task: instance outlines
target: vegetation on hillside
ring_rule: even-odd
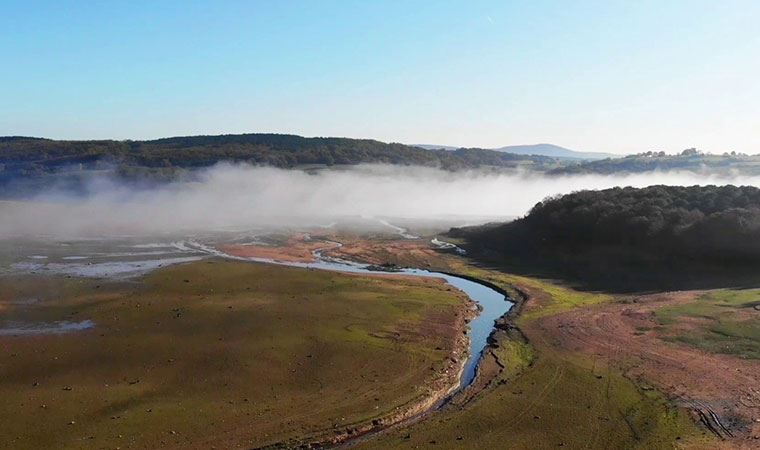
[[[53,183],[75,185],[85,177],[105,171],[114,173],[125,180],[161,182],[176,179],[195,169],[211,166],[222,161],[239,162],[285,168],[295,168],[375,163],[440,167],[446,170],[456,170],[480,167],[494,167],[502,169],[514,169],[525,166],[544,171],[558,167],[561,163],[557,159],[544,156],[527,156],[482,149],[432,150],[395,143],[386,143],[365,139],[306,137],[278,134],[243,134],[238,135],[177,137],[146,141],[65,141],[20,137],[0,137],[0,186],[20,181],[31,191]]]
[[[675,187],[658,185],[645,188],[616,188],[599,191],[583,191],[548,199],[535,205],[527,216],[510,223],[451,230],[452,235],[465,238],[472,253],[493,263],[508,265],[517,270],[526,270],[570,278],[608,289],[647,288],[668,288],[688,286],[710,286],[716,283],[754,283],[754,273],[760,265],[760,189],[752,187],[718,186]]]
[[[718,155],[703,153],[694,148],[689,148],[676,155],[668,155],[663,152],[651,151],[623,157],[580,162],[576,164],[562,166],[551,170],[550,173],[555,175],[578,174],[604,174],[637,173],[659,171],[681,171],[726,176],[738,174],[747,175],[760,175],[760,155],[751,156],[735,152],[728,152]]]

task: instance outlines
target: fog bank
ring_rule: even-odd
[[[149,190],[137,190],[112,182],[92,182],[87,196],[75,196],[53,189],[31,202],[0,202],[0,236],[45,235],[56,237],[130,235],[251,228],[267,225],[305,225],[327,223],[333,219],[348,216],[435,218],[454,216],[498,219],[523,215],[537,202],[548,196],[584,189],[598,189],[619,186],[734,184],[760,186],[760,177],[713,178],[691,173],[653,173],[618,176],[591,175],[550,177],[530,173],[499,174],[474,171],[453,173],[431,168],[367,165],[341,170],[324,170],[311,174],[302,171],[240,165],[221,164],[202,171],[198,181],[173,183]]]

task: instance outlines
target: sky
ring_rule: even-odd
[[[0,15],[0,135],[20,135],[67,139],[144,139],[182,135],[267,132],[372,138],[388,142],[488,147],[548,142],[578,150],[623,153],[657,150],[673,152],[692,147],[718,153],[725,151],[760,152],[760,0],[522,1],[330,1],[119,1],[3,0]]]

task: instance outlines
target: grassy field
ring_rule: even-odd
[[[33,276],[2,279],[0,286],[0,323],[94,320],[94,329],[61,335],[0,336],[0,440],[4,447],[28,449],[51,448],[249,448],[306,436],[328,435],[387,414],[427,394],[425,385],[443,370],[454,345],[457,318],[463,315],[463,297],[437,280],[353,276],[336,273],[214,260],[175,266],[156,271],[135,283]]]
[[[538,449],[561,448],[671,448],[679,446],[709,447],[711,438],[696,426],[685,411],[671,405],[661,394],[649,389],[641,389],[605,360],[579,353],[556,350],[556,345],[541,327],[542,318],[573,308],[610,301],[614,297],[602,294],[584,293],[548,282],[455,264],[455,270],[493,282],[504,287],[517,286],[530,294],[532,298],[516,321],[529,339],[529,344],[509,339],[506,334],[500,334],[496,354],[506,368],[492,386],[469,403],[450,407],[424,421],[405,429],[395,430],[360,445],[362,449],[403,448],[497,448]]]
[[[657,318],[663,328],[662,333],[667,339],[685,343],[710,352],[728,354],[750,359],[760,359],[760,306],[760,289],[747,289],[745,290],[718,290],[708,292],[689,303],[660,309],[656,312]]]

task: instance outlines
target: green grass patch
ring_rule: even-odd
[[[506,383],[498,385],[461,409],[451,408],[410,427],[382,435],[358,446],[365,449],[402,448],[529,448],[533,449],[582,448],[601,449],[626,448],[669,449],[680,443],[695,442],[708,439],[692,422],[686,412],[670,405],[667,400],[655,391],[643,391],[603,362],[583,356],[540,352],[536,359],[520,345],[504,350],[514,356],[513,361],[523,362],[532,361],[533,365]]]
[[[605,361],[581,354],[557,351],[541,333],[540,328],[531,328],[530,343],[514,340],[503,334],[495,352],[506,368],[499,382],[462,408],[450,408],[410,427],[384,434],[358,446],[363,449],[408,448],[515,448],[548,449],[564,448],[619,449],[669,449],[680,445],[711,443],[711,438],[695,425],[686,411],[673,406],[659,392],[641,389]],[[508,289],[511,284],[531,289],[533,295],[540,296],[541,309],[518,318],[519,325],[530,325],[540,318],[575,308],[612,301],[612,295],[581,292],[543,280],[505,274],[462,265],[455,268],[463,273],[487,280]]]
[[[711,352],[733,355],[743,358],[760,359],[760,311],[756,311],[755,307],[760,304],[760,290],[752,289],[748,290],[723,290],[711,291],[686,304],[662,308],[656,311],[656,317],[663,327],[662,334],[665,339],[684,343]],[[699,321],[687,327],[679,326],[687,318],[697,318]]]
[[[539,318],[581,307],[613,301],[614,296],[602,293],[578,291],[572,288],[560,285],[550,281],[488,270],[460,264],[455,268],[465,274],[488,281],[503,287],[509,291],[512,286],[520,286],[544,293],[540,306],[529,311],[524,311],[518,319],[522,324]]]

